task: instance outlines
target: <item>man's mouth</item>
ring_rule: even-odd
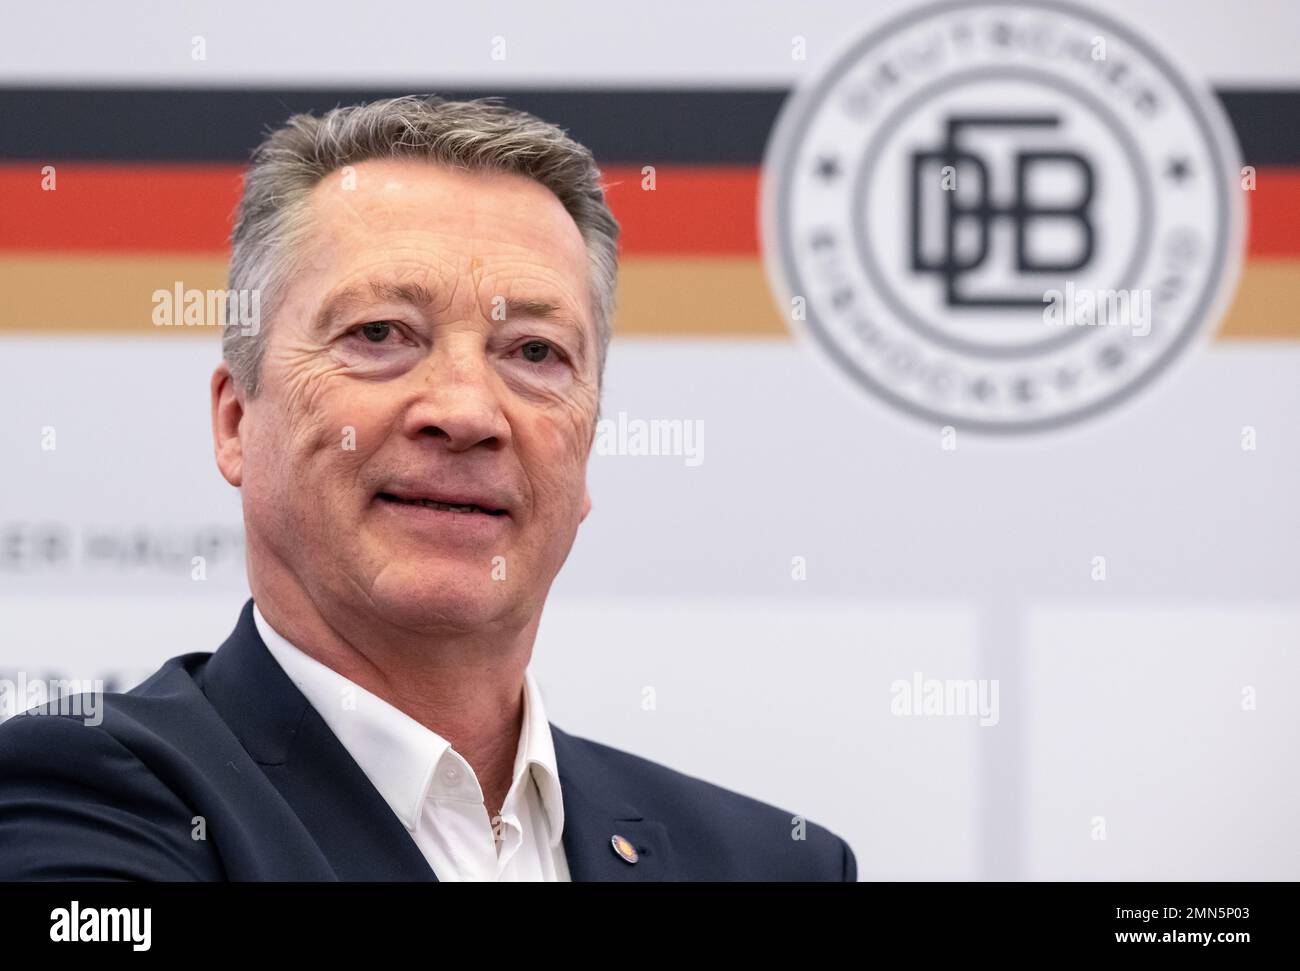
[[[506,510],[487,507],[474,503],[459,503],[442,501],[430,498],[416,497],[400,497],[389,493],[379,492],[377,498],[384,501],[398,504],[419,506],[451,512],[465,514],[484,514],[492,516],[503,516],[508,515]]]

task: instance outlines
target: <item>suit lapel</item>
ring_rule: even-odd
[[[436,876],[409,832],[323,720],[275,661],[257,633],[249,599],[232,634],[207,664],[202,685],[207,697],[299,818],[340,881],[437,881]],[[287,876],[283,879],[311,879],[320,877]]]
[[[200,686],[215,709],[285,799],[340,881],[437,881],[437,877],[406,828],[323,720],[275,661],[257,633],[249,599],[232,634],[205,666]],[[572,881],[658,881],[675,879],[674,859],[665,825],[643,815],[609,784],[607,772],[590,742],[570,735],[551,724],[565,816],[562,840]],[[303,872],[276,877],[287,880],[328,878],[316,861],[303,859]],[[617,834],[635,846],[639,860],[631,865],[615,852],[611,840]]]
[[[659,822],[645,817],[613,789],[590,743],[568,734],[551,724],[564,809],[564,826],[562,841],[571,878],[575,882],[603,881],[608,882],[662,881],[675,879],[674,862],[666,828]],[[611,839],[616,835],[624,836],[637,849],[638,861],[630,864],[615,851]]]

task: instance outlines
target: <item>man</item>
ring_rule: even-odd
[[[855,880],[855,856],[838,836],[786,812],[550,725],[528,666],[545,598],[591,505],[585,482],[614,303],[618,233],[590,153],[551,125],[493,102],[402,98],[293,118],[259,147],[248,173],[232,239],[230,289],[260,293],[263,327],[227,316],[223,358],[210,383],[217,467],[242,496],[251,600],[219,650],[174,657],[136,690],[105,698],[102,726],[47,711],[14,718],[0,727],[0,878],[116,878],[162,880]]]

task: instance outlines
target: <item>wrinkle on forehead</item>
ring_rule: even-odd
[[[373,159],[353,165],[356,189],[342,188],[343,170],[332,171],[313,191],[308,202],[317,230],[314,245],[319,256],[326,257],[330,244],[344,251],[382,242],[367,237],[399,233],[433,233],[452,243],[451,249],[469,249],[468,273],[476,290],[492,267],[478,251],[482,244],[514,248],[520,256],[557,271],[571,291],[572,312],[579,317],[585,331],[594,326],[590,257],[584,237],[558,197],[542,184],[522,174],[489,170],[461,170],[433,161],[402,159]],[[411,216],[424,206],[449,213],[448,219],[422,222]],[[490,201],[482,207],[457,205],[465,191]],[[359,238],[348,238],[356,228],[364,229]],[[390,225],[375,225],[384,216],[390,217]]]

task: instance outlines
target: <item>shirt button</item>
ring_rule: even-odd
[[[453,766],[448,766],[444,771],[444,778],[450,782],[455,783],[460,777],[460,773],[457,767]]]

